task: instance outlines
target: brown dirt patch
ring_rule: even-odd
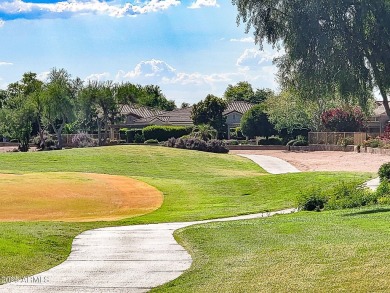
[[[300,170],[303,171],[341,171],[364,172],[374,172],[376,173],[381,165],[386,162],[390,162],[390,156],[373,154],[348,152],[333,152],[329,151],[317,152],[300,152],[278,151],[271,150],[257,151],[240,151],[230,151],[229,154],[254,154],[272,156],[282,159],[290,163]]]
[[[146,214],[159,208],[163,201],[163,194],[155,188],[143,182],[123,176],[117,176],[101,174],[81,173],[34,173],[21,175],[13,174],[0,174],[0,221],[87,221],[116,220]]]

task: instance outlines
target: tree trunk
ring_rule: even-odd
[[[57,144],[57,149],[61,150],[63,146],[62,131],[65,125],[65,122],[62,122],[62,123],[58,129],[55,126],[53,122],[52,125],[52,126],[57,136],[58,141]]]
[[[38,125],[38,129],[40,140],[39,147],[41,150],[45,149],[45,142],[44,135],[44,131],[41,124],[39,117],[37,120]]]
[[[102,144],[102,134],[101,130],[102,128],[102,124],[99,118],[97,118],[98,135],[98,145],[101,146]]]

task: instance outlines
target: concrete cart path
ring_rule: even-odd
[[[0,292],[35,293],[64,292],[68,293],[79,292],[146,292],[155,287],[177,278],[191,266],[192,260],[188,252],[176,242],[173,236],[173,232],[178,229],[196,224],[215,222],[251,219],[272,216],[278,214],[286,214],[296,212],[295,208],[282,211],[247,215],[235,217],[193,222],[170,223],[114,227],[97,229],[83,232],[74,239],[71,253],[65,262],[45,272],[27,278],[20,281],[0,286]]]
[[[251,219],[272,216],[278,214],[294,213],[297,209],[288,209],[282,211],[256,214],[204,221],[175,223],[169,223],[103,228],[83,232],[74,239],[71,252],[67,260],[61,264],[45,272],[11,283],[0,286],[0,292],[16,292],[20,293],[39,292],[124,292],[128,293],[135,292],[146,292],[152,288],[161,285],[178,277],[191,266],[192,260],[188,252],[176,242],[173,236],[173,232],[178,229],[196,224],[215,222]],[[270,157],[253,155],[244,155],[248,158],[259,164],[270,173],[277,174],[292,172],[300,172],[295,167],[282,160]]]
[[[301,172],[296,167],[285,161],[281,159],[274,157],[262,155],[248,155],[240,154],[238,155],[249,159],[261,166],[263,169],[269,173],[273,174],[277,174],[294,173]]]

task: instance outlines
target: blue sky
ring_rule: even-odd
[[[275,79],[276,68],[272,64],[272,59],[279,53],[266,46],[262,52],[255,44],[251,33],[245,35],[245,26],[236,24],[236,7],[227,0],[189,0],[185,1],[171,0],[125,0],[0,0],[0,88],[5,88],[8,83],[19,80],[24,72],[31,71],[36,72],[42,80],[52,67],[65,68],[74,77],[78,76],[84,80],[92,79],[122,81],[144,84],[156,84],[160,86],[167,98],[175,100],[178,106],[183,102],[193,103],[205,98],[207,94],[222,96],[227,86],[244,80],[250,82],[254,88],[270,88],[277,90]]]

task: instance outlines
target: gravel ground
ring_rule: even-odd
[[[252,151],[230,151],[230,154],[251,154],[264,155],[276,157],[287,161],[302,171],[347,171],[370,172],[374,172],[376,173],[381,165],[386,162],[390,162],[390,156],[372,154],[348,152],[333,152],[329,151],[319,152],[300,152],[278,151],[273,150],[259,151],[254,150]]]

